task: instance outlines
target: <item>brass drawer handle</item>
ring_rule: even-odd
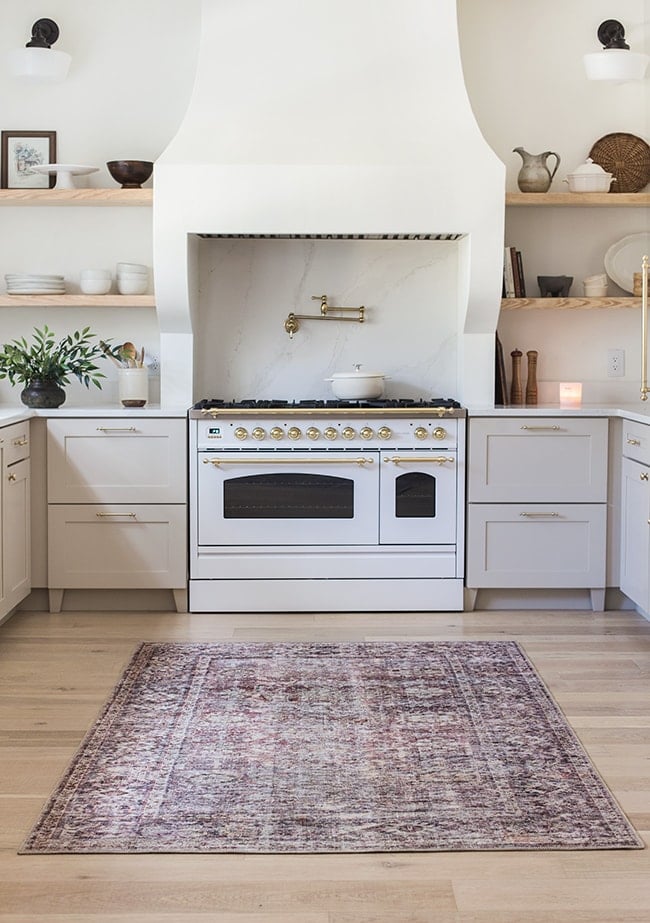
[[[8,475],[8,481],[13,482],[17,481],[16,480],[16,476],[13,472]]]
[[[556,512],[521,512],[519,515],[526,518],[557,518],[560,514]]]
[[[648,481],[649,477],[649,476],[648,472],[642,472],[640,475],[640,480],[647,481]]]
[[[627,440],[627,444],[633,446],[640,446],[641,444],[640,440],[628,437]]]
[[[521,428],[522,430],[533,431],[560,431],[560,425],[542,426],[536,426],[522,425]]]
[[[121,432],[137,432],[136,427],[132,426],[128,427],[123,427],[119,428],[117,427],[113,428],[107,427],[97,427],[97,431],[106,433]]]
[[[14,446],[24,446],[28,444],[28,440],[25,436],[14,439],[11,444]]]
[[[97,512],[96,515],[97,518],[111,518],[118,517],[136,519],[136,513],[132,512],[124,513],[115,513]]]
[[[383,459],[387,463],[393,463],[397,465],[404,462],[417,463],[434,463],[439,464],[450,463],[454,463],[455,459],[453,456],[415,456],[411,457],[407,456],[390,456]]]

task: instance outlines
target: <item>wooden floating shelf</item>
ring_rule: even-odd
[[[501,310],[552,309],[556,310],[571,309],[627,308],[636,308],[641,306],[641,299],[636,297],[600,297],[596,298],[580,297],[570,297],[566,298],[556,297],[540,298],[505,298],[501,300]]]
[[[0,299],[0,307],[27,307],[34,306],[65,307],[116,307],[123,308],[142,307],[151,308],[155,307],[155,295],[122,295],[118,294],[96,295],[74,294],[26,295],[15,295],[1,294]]]
[[[650,207],[650,193],[643,192],[639,193],[549,193],[506,193],[506,206],[565,206],[582,207],[586,206],[603,207]]]
[[[0,189],[0,206],[146,206],[153,206],[153,188],[125,189],[117,188],[63,189]]]

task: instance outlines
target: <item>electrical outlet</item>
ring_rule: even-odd
[[[625,373],[625,349],[609,349],[607,352],[607,373],[608,377],[624,377]]]
[[[145,360],[145,364],[148,368],[151,376],[154,377],[158,376],[160,373],[160,360],[158,356],[154,354],[148,356]]]

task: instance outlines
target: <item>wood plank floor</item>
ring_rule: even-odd
[[[650,844],[650,623],[632,612],[478,612],[421,614],[183,615],[168,613],[20,613],[0,627],[0,923],[314,923],[648,923],[650,919],[650,850],[297,856],[18,856],[16,851],[140,640],[366,640],[510,639],[520,641],[581,738],[594,763],[645,841]]]

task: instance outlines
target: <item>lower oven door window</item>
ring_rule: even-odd
[[[281,452],[265,453],[263,459],[258,453],[199,453],[197,514],[199,545],[273,545],[376,544],[378,540],[377,500],[379,489],[378,452]]]
[[[381,452],[380,489],[380,542],[384,544],[452,544],[456,542],[457,491],[456,452],[406,451]]]

